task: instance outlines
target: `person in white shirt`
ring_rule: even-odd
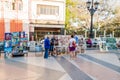
[[[73,35],[71,35],[71,39],[69,41],[69,46],[70,56],[71,60],[73,58],[75,58],[75,54],[76,44],[76,40],[75,40]]]

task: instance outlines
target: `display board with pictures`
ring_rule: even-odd
[[[28,38],[26,33],[25,35],[25,32],[14,32],[10,33],[5,33],[4,47],[4,51],[7,52],[13,52],[14,49],[14,53],[16,49],[17,50],[23,49],[24,46],[28,46],[27,45]],[[19,52],[18,50],[17,52]],[[21,49],[21,47],[22,47],[22,48]],[[24,47],[24,49],[25,49],[25,48]]]
[[[12,46],[18,46],[20,42],[19,33],[20,32],[13,32],[12,35]]]
[[[19,32],[20,43],[25,47],[27,47],[28,37],[27,33],[26,35],[25,32]]]
[[[115,50],[117,49],[116,43],[116,39],[112,37],[101,37],[100,40],[101,40],[99,45],[100,51],[104,51]]]
[[[71,40],[71,35],[47,35],[44,37],[49,37],[50,41],[53,37],[54,36],[55,40],[54,44],[55,42],[55,49],[57,53],[64,53],[68,52],[69,42],[70,38]],[[78,39],[84,38],[83,35],[77,35],[78,37]],[[79,47],[78,46],[78,48],[79,48]]]
[[[8,53],[12,52],[12,43],[11,38],[12,40],[12,34],[10,33],[5,33],[4,48],[4,52],[6,53],[6,52]]]
[[[55,40],[54,44],[56,45],[54,46],[65,46],[63,45],[67,46],[69,42],[69,39],[72,37],[69,35],[54,35]],[[44,37],[49,37],[50,41],[53,37],[53,35],[47,35]]]
[[[3,51],[4,49],[4,42],[0,41],[0,51]]]
[[[25,38],[26,36],[25,37],[25,32],[19,32],[19,38]]]
[[[12,34],[10,33],[5,33],[5,40],[11,40],[12,36]]]
[[[69,45],[69,41],[71,37],[71,35],[48,35],[44,36],[47,37],[48,36],[50,40],[54,37],[53,36],[55,37],[55,45],[58,46],[68,46]],[[84,38],[83,35],[77,35],[78,39]]]
[[[108,50],[116,50],[117,49],[116,40],[115,38],[111,37],[107,37],[106,40],[106,44],[108,48]]]

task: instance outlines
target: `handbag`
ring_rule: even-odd
[[[75,48],[77,47],[75,41],[72,42],[72,47],[76,47]]]

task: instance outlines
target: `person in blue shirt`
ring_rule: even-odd
[[[78,33],[74,32],[74,38],[76,42],[76,46],[75,53],[75,57],[77,57],[77,49],[79,41],[78,36],[76,34]]]
[[[49,37],[48,37],[44,39],[44,46],[45,50],[44,57],[46,60],[48,58],[49,54],[50,42]]]
[[[74,38],[76,41],[77,46],[79,41],[77,34],[76,36],[76,32],[74,32]]]

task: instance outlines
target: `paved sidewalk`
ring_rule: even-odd
[[[119,61],[117,56],[115,53],[111,52],[104,53],[99,51],[100,50],[86,50],[85,53],[81,54],[78,54],[78,55],[77,59],[71,60],[70,59],[69,54],[62,55],[54,57],[52,56],[47,59],[45,59],[43,58],[43,54],[38,52],[37,53],[33,52],[29,52],[28,57],[27,56],[23,57],[9,57],[5,59],[4,58],[2,53],[2,56],[0,58],[0,80],[119,80],[120,78],[120,61]]]

